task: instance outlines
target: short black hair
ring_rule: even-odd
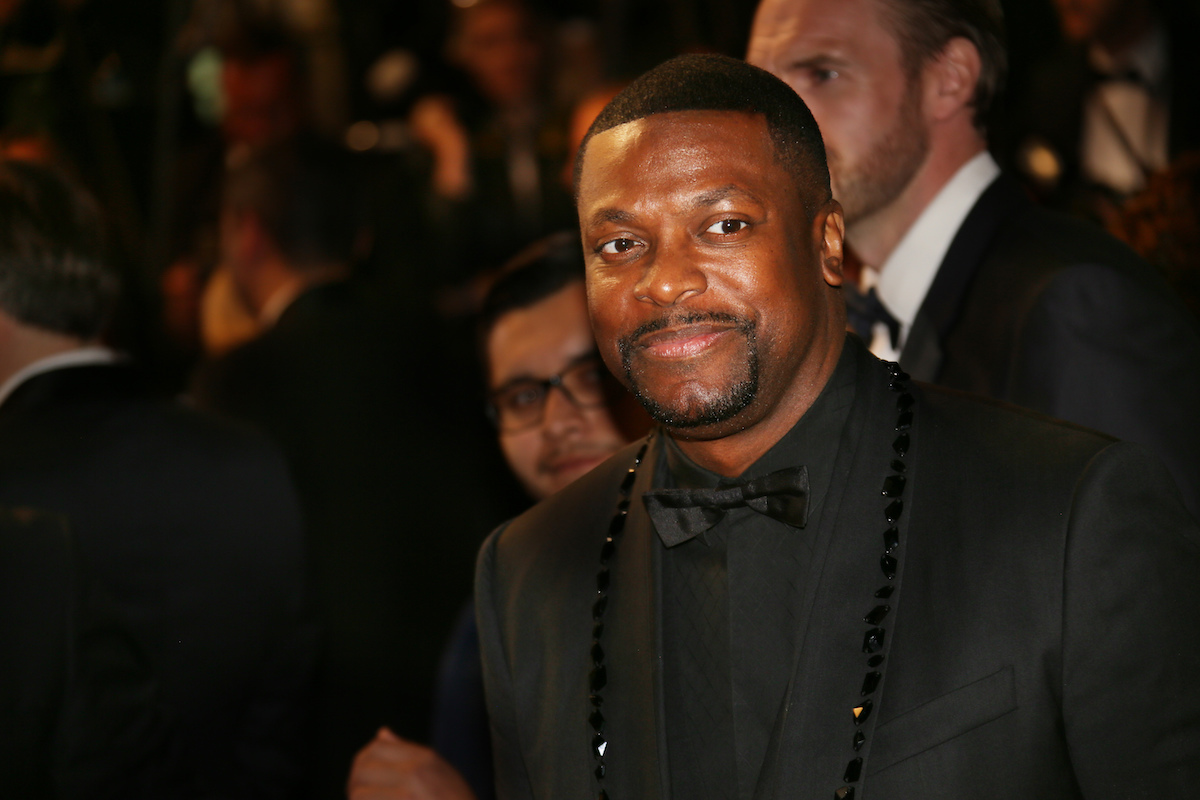
[[[87,340],[98,337],[115,304],[119,287],[118,273],[105,259],[102,216],[93,198],[55,169],[28,161],[0,160],[0,310],[22,324]]]
[[[817,124],[803,100],[785,83],[768,72],[738,59],[711,54],[678,56],[659,65],[632,82],[609,103],[595,119],[580,145],[575,164],[575,187],[577,191],[583,161],[590,138],[612,128],[656,114],[686,111],[733,111],[764,116],[777,157],[794,177],[806,209],[812,215],[832,197],[825,150]]]
[[[500,318],[508,313],[534,305],[576,282],[584,282],[585,272],[581,241],[578,232],[563,231],[538,240],[522,250],[499,269],[483,300],[477,323],[479,350],[486,378],[490,370],[487,351],[487,343],[493,329]]]

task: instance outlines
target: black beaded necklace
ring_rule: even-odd
[[[850,711],[853,725],[849,760],[840,785],[834,792],[835,800],[853,800],[862,773],[863,759],[856,755],[867,741],[863,726],[873,711],[872,698],[882,683],[885,654],[885,630],[881,625],[891,611],[899,566],[898,550],[900,545],[899,522],[903,509],[902,495],[906,484],[904,459],[909,451],[914,399],[908,388],[909,377],[896,363],[888,363],[889,388],[896,396],[897,419],[889,466],[892,473],[884,480],[881,494],[884,499],[883,516],[887,526],[883,533],[883,553],[878,564],[887,582],[874,593],[871,609],[861,619],[867,626],[862,645],[867,671],[860,690],[860,698]],[[610,580],[609,565],[625,527],[633,483],[650,443],[649,437],[636,454],[633,464],[619,485],[617,508],[601,549],[599,569],[596,578],[596,598],[592,606],[593,634],[590,655],[594,666],[589,674],[589,703],[588,722],[592,730],[591,747],[596,763],[594,772],[599,788],[598,800],[609,800],[605,785],[607,771],[605,721],[602,711],[604,699],[601,693],[608,680],[602,641]]]

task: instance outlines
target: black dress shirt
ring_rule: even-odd
[[[791,466],[807,465],[810,483],[809,519],[805,529],[798,529],[746,508],[733,509],[712,529],[682,544],[661,550],[665,708],[672,795],[681,798],[751,798],[796,660],[797,632],[803,628],[800,578],[807,573],[811,552],[811,532],[818,526],[825,496],[830,484],[841,431],[853,402],[858,353],[846,347],[831,380],[810,409],[790,431],[740,477],[756,477]],[[666,488],[717,487],[722,477],[691,462],[669,438],[664,449],[666,468],[657,470]]]

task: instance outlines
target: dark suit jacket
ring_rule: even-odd
[[[1182,507],[1161,489],[1165,472],[1141,449],[1014,409],[918,386],[902,495],[882,496],[898,419],[884,367],[873,358],[861,358],[856,401],[841,438],[833,483],[814,531],[812,569],[802,580],[809,620],[755,798],[822,800],[848,784],[862,800],[978,798],[1142,798],[1191,796],[1200,784],[1200,644],[1190,634],[1200,561],[1200,532]],[[500,798],[595,798],[588,691],[597,567],[621,480],[634,458],[630,448],[491,536],[479,556],[476,598]],[[670,798],[664,731],[660,608],[659,543],[639,496],[652,482],[659,444],[652,443],[634,484],[626,527],[613,558],[603,643],[609,684],[603,690],[610,798]],[[882,601],[885,508],[900,499],[895,593]],[[865,614],[884,604],[882,664],[868,666]],[[863,696],[865,675],[881,672],[879,687]],[[860,781],[847,781],[848,767],[862,758]],[[856,727],[852,710],[870,700],[871,706]],[[866,735],[861,750],[853,749],[855,730]]]
[[[961,226],[918,313],[899,361],[914,378],[1011,402],[1127,440],[1145,444],[1166,463],[1193,514],[1200,516],[1200,337],[1196,323],[1155,272],[1121,244],[1091,224],[1033,206],[1013,181],[1002,176],[984,192]]]
[[[373,296],[369,285],[350,282],[314,287],[297,298],[269,331],[207,367],[196,380],[196,396],[201,405],[257,425],[279,445],[293,470],[307,522],[315,597],[324,633],[319,674],[317,750],[311,796],[323,798],[342,792],[353,756],[385,724],[404,737],[428,742],[434,678],[444,640],[470,590],[473,561],[480,540],[500,517],[489,509],[486,478],[462,421],[483,418],[477,397],[455,389],[451,373],[468,374],[462,363],[440,363],[437,330],[417,324]]]
[[[24,509],[0,509],[0,682],[0,796],[29,800],[173,797],[162,782],[170,767],[167,733],[149,667],[94,585],[85,579],[62,519]]]
[[[310,686],[313,633],[303,619],[301,529],[295,497],[280,455],[258,437],[175,404],[143,397],[131,368],[103,365],[66,368],[38,375],[21,385],[0,407],[0,503],[52,510],[68,517],[86,565],[113,597],[122,618],[146,653],[160,684],[163,703],[179,726],[181,748],[198,789],[229,797],[282,795],[293,786],[299,767]]]

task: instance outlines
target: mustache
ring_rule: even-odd
[[[623,355],[628,353],[639,339],[647,335],[669,327],[680,327],[700,323],[712,322],[729,324],[746,334],[752,333],[756,326],[754,320],[738,316],[725,312],[694,312],[669,314],[647,321],[628,334],[618,339],[618,349]]]

